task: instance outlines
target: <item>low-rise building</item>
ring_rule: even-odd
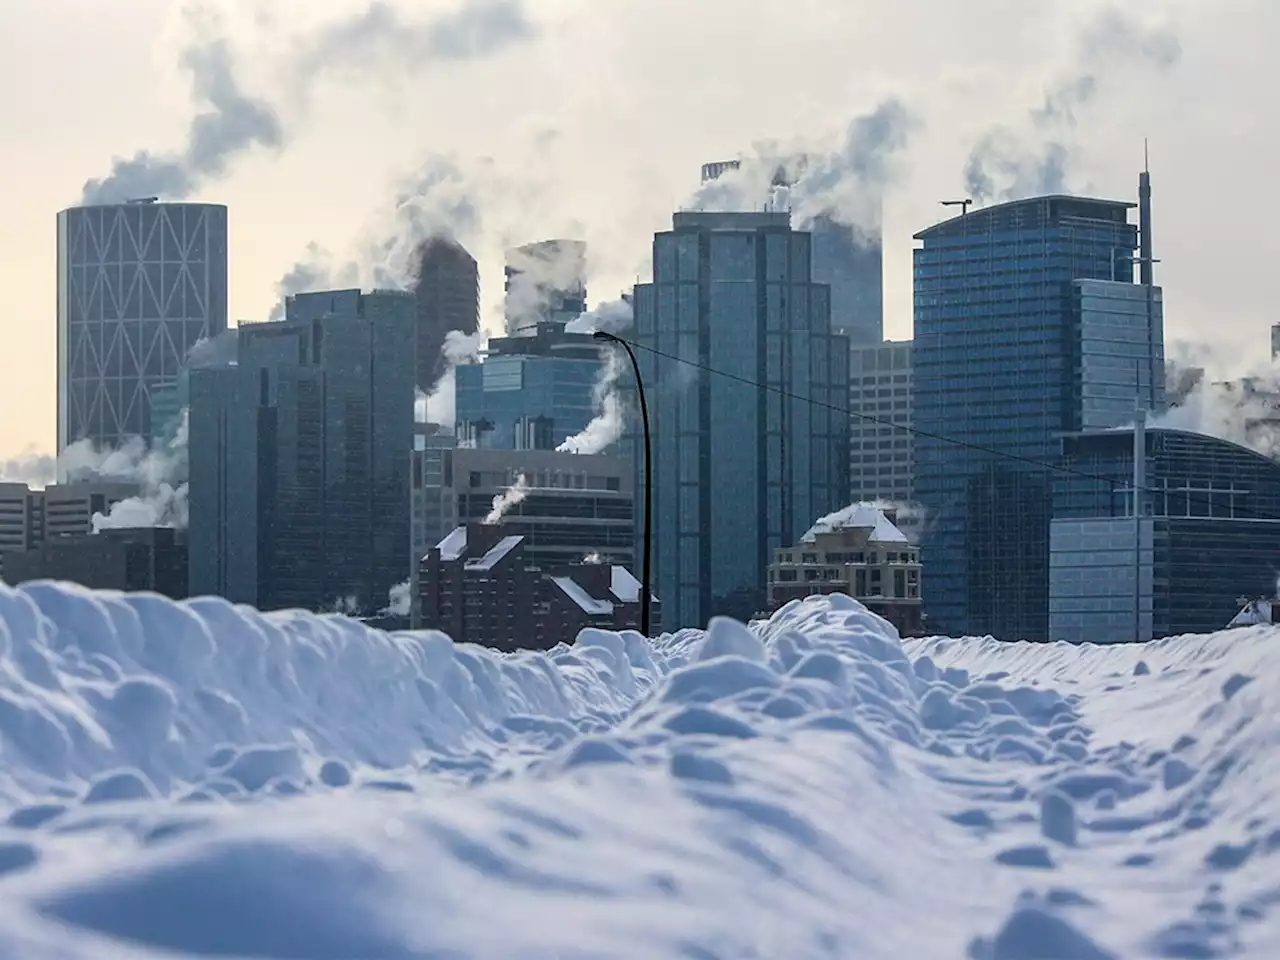
[[[549,649],[562,642],[571,644],[581,629],[592,627],[612,630],[639,629],[641,608],[641,584],[624,566],[606,563],[575,563],[544,568],[530,562],[525,550],[527,539],[505,524],[470,523],[456,528],[423,558],[419,574],[420,606],[423,628],[441,630],[458,642],[474,643],[502,650]],[[660,608],[655,598],[651,606],[651,628],[656,631],[660,622]]]
[[[12,585],[38,580],[57,580],[73,582],[91,589],[158,593],[176,600],[187,597],[188,556],[185,534],[171,528],[108,528],[97,534],[49,538],[33,549],[8,554],[5,560],[4,579]]]
[[[860,503],[816,524],[796,545],[777,549],[768,576],[770,610],[776,610],[790,601],[812,595],[842,593],[854,598],[893,624],[904,635],[918,634],[922,629],[921,568],[918,549],[895,524],[894,510]]]
[[[139,484],[117,482],[78,481],[48,486],[42,489],[32,489],[23,483],[0,483],[0,577],[11,583],[5,572],[5,557],[11,554],[38,549],[48,540],[66,537],[82,537],[93,533],[93,518],[95,514],[108,515],[116,503],[140,494]]]

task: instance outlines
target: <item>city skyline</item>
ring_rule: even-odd
[[[1160,204],[1158,238],[1164,281],[1177,298],[1166,329],[1171,340],[1193,336],[1209,322],[1229,342],[1260,341],[1271,318],[1265,297],[1242,280],[1270,257],[1266,235],[1241,250],[1200,250],[1203,231],[1240,235],[1250,208],[1242,194],[1270,151],[1252,99],[1270,86],[1241,53],[1262,40],[1277,13],[1261,4],[1235,4],[1233,18],[1213,18],[1179,3],[1162,3],[1150,17],[1153,29],[1165,24],[1182,52],[1171,66],[1117,67],[1096,51],[1084,57],[1072,37],[1105,21],[1098,9],[1042,3],[1026,11],[990,2],[989,17],[951,14],[922,2],[878,13],[871,31],[861,16],[813,18],[822,28],[788,26],[805,51],[806,105],[728,62],[717,61],[735,96],[712,89],[686,103],[674,94],[688,79],[655,42],[675,18],[674,8],[646,5],[646,26],[637,8],[622,4],[607,19],[586,15],[582,5],[568,1],[470,64],[446,57],[406,79],[409,87],[466,89],[454,104],[431,101],[431,123],[417,124],[418,105],[406,104],[397,116],[381,76],[357,75],[354,93],[327,83],[308,93],[306,111],[284,100],[275,104],[285,137],[227,158],[224,177],[207,178],[188,199],[229,206],[231,321],[265,319],[277,299],[274,286],[314,241],[345,263],[354,247],[386,237],[379,213],[393,205],[399,182],[421,170],[424,146],[445,147],[462,176],[442,180],[482,207],[474,222],[443,201],[482,265],[483,327],[494,333],[501,297],[500,248],[556,235],[583,236],[593,253],[592,290],[613,292],[647,276],[643,253],[656,229],[695,191],[697,165],[767,138],[839,136],[852,117],[872,112],[883,96],[851,97],[847,63],[857,61],[899,95],[918,126],[892,158],[884,213],[886,337],[910,336],[910,234],[941,218],[937,201],[963,193],[965,161],[994,123],[1023,127],[1058,84],[1090,70],[1107,95],[1074,105],[1068,187],[1117,200],[1130,196],[1143,135],[1149,136]],[[186,33],[160,15],[168,6],[146,1],[110,17],[86,6],[54,30],[47,8],[19,0],[5,13],[5,68],[29,72],[50,42],[72,42],[79,29],[110,42],[87,44],[87,69],[108,79],[109,95],[96,97],[92,114],[56,86],[0,106],[0,130],[22,138],[23,151],[4,150],[6,181],[23,183],[0,248],[13,273],[13,315],[0,368],[0,400],[9,412],[0,431],[0,456],[52,451],[55,401],[53,221],[55,212],[78,201],[82,182],[108,173],[111,157],[179,147],[192,112],[183,81],[158,97],[153,74],[174,72]],[[563,45],[591,41],[606,47],[626,41],[632,53],[567,104],[508,103],[509,112],[539,119],[510,125],[476,124],[488,103],[511,97],[513,75],[562,76]],[[323,34],[322,24],[237,21],[230,16],[216,27],[245,62],[274,30],[295,39]],[[713,3],[680,14],[690,36],[710,29],[721,8]],[[369,147],[406,124],[426,132],[369,161]],[[926,10],[955,29],[915,40],[907,25]],[[258,96],[281,63],[272,60],[247,72],[242,82]],[[332,23],[362,13],[362,3],[332,3],[314,15]],[[407,22],[431,22],[431,12],[409,2],[394,5]],[[1062,31],[1032,28],[1046,18],[1066,17]],[[1019,53],[1001,53],[997,40],[1018,37]],[[760,28],[778,16],[761,10],[748,14]],[[643,88],[635,80],[660,65],[663,72]],[[971,67],[987,61],[992,80]]]

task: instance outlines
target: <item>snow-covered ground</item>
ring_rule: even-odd
[[[648,643],[638,636],[586,632],[571,649],[503,657],[435,635],[381,635],[340,617],[266,616],[208,599],[185,604],[42,584],[0,592],[0,957],[28,960],[192,955],[273,958],[932,958],[1280,957],[1280,689],[1275,662],[1280,636],[1269,627],[1112,648],[942,640],[901,642],[885,623],[841,596],[797,603],[752,630],[727,620]]]

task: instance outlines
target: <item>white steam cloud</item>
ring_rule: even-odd
[[[574,240],[550,240],[508,250],[506,266],[512,269],[503,301],[507,334],[514,335],[534,326],[550,312],[561,308],[565,297],[584,298],[586,294],[587,259],[585,242]]]
[[[479,360],[484,341],[483,333],[467,334],[453,329],[446,334],[442,352],[447,367],[429,396],[418,389],[415,396],[415,421],[420,422],[429,422],[451,427],[456,424],[456,369],[458,365]]]
[[[1124,69],[1151,67],[1162,71],[1176,64],[1182,52],[1177,36],[1165,29],[1149,29],[1112,8],[1079,35],[1073,66],[1048,87],[1042,103],[1030,111],[1020,124],[992,126],[979,137],[966,162],[964,177],[969,197],[980,203],[1020,199],[1037,195],[1069,192],[1068,181],[1071,152],[1074,145],[1077,112],[1092,103],[1109,84],[1121,82]]]
[[[624,406],[616,388],[624,368],[619,349],[606,349],[601,352],[605,363],[592,395],[599,412],[581,432],[568,438],[557,447],[557,451],[585,455],[598,454],[621,438],[625,428]]]
[[[1246,447],[1271,458],[1280,460],[1280,368],[1273,368],[1264,373],[1228,381],[1200,378],[1185,394],[1180,404],[1152,418],[1149,427],[1181,430],[1226,440]]]
[[[63,464],[70,479],[79,476],[138,484],[141,493],[113,504],[107,514],[95,513],[92,519],[93,530],[146,527],[167,527],[186,529],[189,520],[187,471],[188,413],[184,408],[176,435],[166,445],[151,449],[139,438],[133,438],[119,449],[98,452],[90,441],[82,441],[67,448],[63,456]]]
[[[598,412],[582,431],[564,441],[557,447],[557,451],[586,455],[597,454],[609,447],[621,437],[625,427],[625,410],[617,388],[624,369],[620,348],[607,346],[601,350],[604,366],[593,390],[593,396]],[[609,302],[583,314],[566,326],[566,332],[589,333],[599,330],[617,334],[630,328],[634,317],[632,303],[625,297],[620,300]]]
[[[107,177],[88,180],[82,187],[81,204],[121,203],[129,199],[153,196],[179,201],[192,195],[203,183],[226,175],[231,159],[255,146],[279,149],[285,138],[275,110],[264,101],[245,95],[235,74],[233,54],[225,37],[210,37],[211,25],[194,22],[195,8],[187,7],[184,14],[197,36],[181,54],[181,67],[190,74],[193,98],[203,109],[191,119],[183,148],[163,155],[140,149],[131,158],[116,158]]]
[[[701,186],[685,209],[712,212],[757,211],[765,207],[789,206],[797,229],[806,229],[820,216],[850,227],[858,238],[879,234],[883,193],[898,175],[900,158],[917,121],[900,99],[890,97],[869,112],[854,118],[840,135],[828,143],[805,142],[756,144],[754,155],[739,159],[739,165]]]
[[[29,447],[16,457],[0,460],[0,482],[25,484],[33,489],[41,489],[55,482],[57,471],[57,462],[54,456],[41,453],[34,447]]]
[[[390,588],[388,606],[382,610],[381,614],[385,616],[408,617],[411,612],[411,581],[407,580]]]
[[[486,525],[494,525],[500,523],[504,516],[527,497],[530,489],[525,474],[519,474],[515,483],[493,499],[491,511],[481,522]]]

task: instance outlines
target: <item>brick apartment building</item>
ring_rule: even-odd
[[[544,569],[525,561],[525,538],[502,524],[488,525],[472,523],[458,527],[425,555],[419,570],[419,595],[423,628],[443,630],[457,642],[474,643],[502,650],[549,649],[561,642],[572,643],[580,630],[589,627],[616,630],[639,629],[641,584],[623,565],[576,563]],[[660,608],[655,598],[650,613],[655,631],[660,623]]]

